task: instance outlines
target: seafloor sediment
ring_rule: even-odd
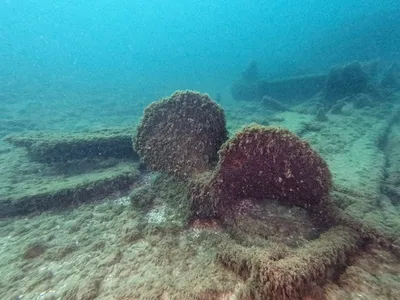
[[[249,299],[253,287],[245,268],[235,270],[238,265],[231,253],[244,253],[254,259],[269,255],[273,261],[288,261],[298,253],[307,254],[308,247],[319,237],[340,232],[340,228],[319,228],[302,208],[291,209],[272,202],[262,207],[245,199],[238,211],[242,212],[233,222],[235,230],[229,230],[215,220],[187,222],[182,207],[173,206],[185,197],[184,188],[178,183],[170,180],[164,189],[157,174],[148,173],[138,176],[132,187],[158,191],[151,196],[151,201],[132,205],[128,196],[117,192],[97,202],[84,204],[61,211],[50,211],[39,214],[0,220],[0,293],[2,299]],[[328,114],[326,121],[320,121],[300,108],[265,117],[257,103],[229,104],[225,106],[229,132],[234,132],[243,125],[255,122],[286,127],[308,141],[327,162],[333,175],[334,185],[331,197],[349,215],[386,235],[397,237],[400,227],[400,202],[398,197],[396,176],[400,170],[396,158],[396,138],[400,125],[396,116],[399,110],[400,96],[377,106],[358,109],[348,107],[344,114]],[[330,274],[328,268],[324,284],[304,295],[303,299],[400,299],[400,262],[394,253],[376,243],[368,243],[349,254],[340,271]],[[9,193],[22,189],[27,181],[25,194],[38,185],[34,170],[41,170],[38,163],[25,160],[23,150],[3,146],[9,150],[0,153],[2,176],[1,191]],[[11,186],[14,190],[6,190]]]

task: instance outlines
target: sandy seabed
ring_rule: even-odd
[[[160,197],[149,211],[144,212],[133,209],[127,194],[115,194],[105,199],[60,211],[0,220],[0,299],[236,299],[245,285],[243,278],[220,264],[216,258],[219,241],[229,239],[228,233],[217,223],[194,223],[188,225],[175,215]],[[328,115],[328,121],[317,122],[314,115],[292,111],[266,116],[257,103],[225,104],[229,131],[233,132],[245,124],[255,122],[286,127],[310,142],[328,163],[334,177],[335,187],[331,194],[344,210],[357,219],[389,235],[398,235],[400,228],[400,202],[393,193],[385,194],[383,187],[396,187],[395,182],[388,182],[400,169],[400,165],[396,160],[397,142],[400,131],[400,124],[392,116],[399,112],[400,99],[395,99],[391,103],[372,108],[350,109],[345,114]],[[349,259],[349,267],[326,284],[323,293],[326,299],[400,299],[400,261],[391,253],[377,246],[371,246],[361,250]],[[6,190],[8,185],[17,185],[21,190],[34,174],[30,171],[32,166],[23,158],[24,152],[3,144],[0,154],[2,184],[1,189]],[[151,184],[151,180],[144,180],[134,187]],[[310,295],[303,299],[317,299]],[[286,236],[287,232],[283,229],[281,234]]]

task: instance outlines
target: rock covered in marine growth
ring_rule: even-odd
[[[216,171],[215,182],[216,193],[221,199],[223,206],[228,203],[239,199],[248,197],[262,199],[274,199],[287,204],[291,204],[307,208],[311,208],[321,203],[326,197],[332,185],[332,178],[328,166],[318,153],[313,150],[308,143],[302,140],[296,135],[285,129],[255,125],[246,127],[223,145],[219,153],[219,164]]]
[[[152,170],[165,172],[180,177],[188,177],[209,170],[216,162],[218,158],[218,150],[227,137],[225,118],[223,109],[210,99],[209,95],[191,91],[178,91],[169,97],[153,103],[145,109],[143,118],[137,129],[137,135],[133,145],[145,164]]]

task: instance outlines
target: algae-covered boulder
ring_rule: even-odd
[[[191,176],[209,170],[218,158],[218,150],[227,137],[224,113],[221,107],[212,101],[208,95],[190,91],[177,91],[172,96],[153,103],[145,109],[144,115],[138,127],[134,147],[144,162],[150,169],[164,172],[181,177]]]
[[[287,203],[307,208],[311,208],[321,203],[330,190],[331,184],[331,174],[325,161],[304,141],[286,129],[253,125],[246,127],[223,145],[220,151],[220,158],[215,183],[217,193],[221,198],[222,204],[242,198],[275,199]]]

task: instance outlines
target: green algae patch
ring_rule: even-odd
[[[111,198],[106,201],[81,205],[78,209],[59,211],[15,219],[10,223],[7,218],[0,220],[0,246],[5,250],[0,253],[0,268],[9,274],[0,285],[0,299],[22,298],[31,299],[42,297],[65,299],[132,299],[158,299],[163,294],[167,299],[217,299],[233,290],[242,281],[232,272],[224,268],[215,260],[216,246],[220,241],[220,235],[212,230],[203,232],[196,229],[187,229],[175,225],[175,221],[166,219],[159,227],[139,233],[143,216],[130,208],[126,197]],[[180,197],[185,198],[185,192],[175,196],[167,189],[156,196],[159,203],[178,203]],[[154,219],[154,210],[145,215],[150,224]]]
[[[8,135],[3,140],[15,146],[26,148],[30,157],[34,160],[42,162],[50,163],[89,158],[100,158],[104,159],[112,157],[115,158],[133,158],[137,156],[132,148],[133,129],[129,128],[112,128],[100,130],[78,133],[49,133],[43,132],[39,133],[17,134]]]
[[[5,250],[0,252],[0,268],[8,274],[0,287],[0,298],[8,299],[17,297],[29,299],[37,298],[41,295],[56,299],[260,299],[325,299],[324,295],[329,292],[324,286],[335,286],[338,276],[350,275],[349,263],[353,267],[358,267],[358,251],[373,242],[352,228],[340,225],[326,229],[313,222],[306,209],[286,207],[277,202],[250,203],[247,199],[241,206],[241,213],[233,220],[224,223],[199,220],[185,225],[184,218],[178,222],[185,213],[188,200],[186,182],[173,177],[161,175],[152,180],[142,180],[144,188],[136,192],[140,187],[135,188],[129,197],[113,198],[97,203],[83,204],[78,209],[52,212],[14,220],[0,220],[0,247]],[[391,274],[383,270],[382,276],[393,276],[393,288],[398,286],[395,282],[399,274],[398,269]],[[369,288],[361,283],[348,289],[346,296],[355,290]],[[152,200],[138,206],[138,197],[147,197]],[[375,288],[385,288],[383,280],[374,284]],[[374,270],[365,270],[365,276],[372,276]],[[133,206],[129,208],[129,200],[134,201]]]
[[[109,168],[96,170],[95,172],[81,174],[69,176],[64,176],[44,177],[36,181],[36,184],[31,184],[29,188],[20,189],[16,192],[0,198],[0,217],[6,217],[44,211],[52,209],[64,208],[74,204],[100,199],[115,192],[125,190],[131,186],[139,177],[138,166],[131,163],[121,163]]]

